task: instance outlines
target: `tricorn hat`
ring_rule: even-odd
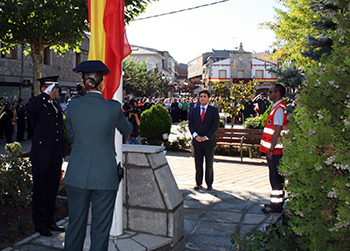
[[[79,64],[79,65],[72,70],[75,72],[83,72],[81,73],[90,72],[101,72],[106,75],[110,73],[110,70],[102,61],[98,60],[87,60],[89,61],[84,61]]]
[[[59,76],[47,76],[49,77],[45,77],[38,79],[37,79],[40,83],[40,85],[41,87],[46,84],[51,84],[55,83],[57,86]]]

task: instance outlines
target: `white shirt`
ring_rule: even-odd
[[[204,106],[200,105],[200,115],[202,115],[203,109],[204,108],[205,109],[204,112],[206,112],[208,107],[208,104]],[[198,133],[196,132],[194,132],[192,136],[193,136],[194,139],[197,135],[198,137]],[[204,136],[208,141],[209,139],[205,134]]]
[[[284,112],[282,108],[278,108],[274,115],[274,125],[278,125],[282,126],[283,125],[284,117]],[[282,101],[283,100],[279,100],[279,101],[275,103],[272,107],[272,109]]]

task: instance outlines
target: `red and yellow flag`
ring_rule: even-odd
[[[89,21],[91,33],[89,55],[88,60],[100,60],[105,63],[107,67],[111,70],[110,74],[106,75],[105,80],[105,86],[102,94],[107,99],[112,99],[119,87],[122,75],[122,60],[131,53],[131,49],[127,39],[124,20],[124,0],[88,0],[89,16]]]

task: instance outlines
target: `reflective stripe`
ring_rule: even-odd
[[[281,195],[285,194],[284,193],[284,191],[282,190],[272,190],[271,193],[272,196]]]
[[[262,139],[260,145],[264,146],[262,147],[270,148],[271,147],[271,143],[267,142],[263,140]]]
[[[271,143],[267,142],[263,140],[262,139],[260,145],[269,149],[271,147]],[[282,143],[278,143],[277,145],[276,143],[275,149],[283,149],[283,145]]]
[[[271,199],[271,203],[282,203],[284,199],[282,198],[278,198],[272,197]]]
[[[278,143],[277,145],[276,143],[275,150],[277,147],[277,149],[281,148],[279,149],[283,149],[283,144],[282,143]]]
[[[274,130],[270,128],[265,127],[263,131],[263,133],[271,134],[271,136],[274,132]]]

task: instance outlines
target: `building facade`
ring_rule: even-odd
[[[269,53],[260,53],[254,54],[244,51],[242,43],[241,43],[237,50],[213,50],[209,53],[204,53],[190,61],[188,67],[188,75],[189,81],[192,81],[200,79],[204,87],[210,90],[215,83],[238,83],[243,82],[243,83],[255,80],[259,82],[258,91],[267,91],[273,83],[275,83],[277,79],[274,75],[268,72],[268,69],[277,67],[277,61],[269,60]]]
[[[175,85],[178,74],[176,71],[176,66],[177,62],[174,59],[169,53],[168,51],[161,51],[151,48],[144,47],[135,45],[131,45],[132,52],[129,57],[136,58],[141,62],[147,62],[147,71],[153,68],[157,72],[161,72],[168,81],[170,85]]]
[[[24,50],[28,50],[28,48],[24,48],[20,46],[6,54],[1,54],[0,63],[0,97],[4,97],[8,100],[13,101],[22,98],[26,103],[33,96],[33,89],[34,69],[32,60],[29,54],[25,54]],[[76,84],[81,81],[81,77],[72,71],[73,68],[82,61],[87,60],[89,48],[89,38],[86,34],[86,38],[81,45],[79,54],[70,50],[63,56],[56,53],[52,50],[46,49],[43,54],[43,60],[42,75],[43,77],[56,75],[60,76],[58,83],[60,85],[59,92],[62,99],[69,97],[76,92]]]

